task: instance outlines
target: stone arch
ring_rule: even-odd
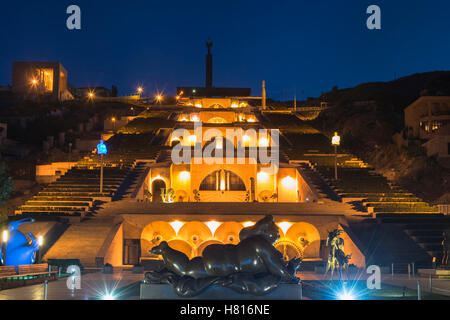
[[[175,137],[171,138],[170,142],[170,146],[172,147],[182,142],[183,141],[183,137],[181,136],[179,137]]]
[[[161,178],[156,178],[152,180],[151,188],[152,198],[152,202],[163,202],[161,195],[161,188],[165,189],[166,187],[166,182]]]
[[[219,226],[215,232],[215,239],[227,244],[235,244],[239,243],[239,233],[240,231],[243,227],[241,223],[236,222],[232,221],[227,221],[229,222],[224,222]]]
[[[211,230],[202,222],[196,221],[191,221],[185,223],[180,229],[178,233],[178,238],[182,239],[188,242],[194,247],[198,246],[201,243],[212,238]]]
[[[217,191],[221,190],[221,182],[220,178],[221,170],[215,170],[205,175],[201,181],[199,188],[199,191]],[[240,176],[234,172],[229,170],[224,170],[225,174],[229,174],[229,179],[225,179],[226,184],[225,189],[228,191],[246,191],[247,188],[244,182]],[[216,180],[219,175],[219,182]]]
[[[141,248],[142,256],[149,256],[149,250],[153,247],[157,245],[162,241],[168,241],[172,239],[176,236],[175,232],[172,227],[168,222],[162,221],[155,221],[146,225],[143,229],[141,233]]]
[[[295,243],[297,247],[301,249],[303,253],[303,257],[308,258],[316,258],[320,257],[320,234],[317,228],[313,225],[309,223],[305,222],[297,222],[292,225],[287,231],[286,238]]]

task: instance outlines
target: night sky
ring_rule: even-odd
[[[67,69],[70,83],[76,86],[117,86],[120,94],[131,94],[139,84],[152,96],[158,89],[167,94],[174,94],[176,85],[204,86],[206,43],[209,35],[214,43],[212,50],[214,62],[213,85],[218,86],[252,87],[252,95],[259,95],[261,80],[265,79],[269,98],[291,100],[295,90],[299,99],[305,96],[316,96],[336,85],[340,88],[350,87],[363,82],[392,80],[395,74],[399,77],[419,72],[450,69],[450,0],[384,0],[253,1],[172,1],[168,0],[90,1],[66,0],[44,1],[17,1],[1,1],[0,8],[0,85],[11,84],[12,61],[60,61]],[[380,5],[382,13],[382,30],[370,30],[366,29],[367,7],[373,4]],[[66,28],[66,8],[72,4],[80,5],[82,29],[71,31]]]

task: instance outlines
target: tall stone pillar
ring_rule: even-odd
[[[265,80],[263,80],[262,83],[262,107],[264,111],[266,108],[266,97],[265,84]]]
[[[208,47],[208,52],[206,56],[206,81],[205,85],[207,88],[211,88],[212,86],[212,56],[211,52],[212,42],[210,42],[210,41],[206,43],[207,49]]]

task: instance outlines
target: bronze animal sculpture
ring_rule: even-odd
[[[273,245],[279,238],[278,229],[273,220],[273,216],[266,216],[253,226],[242,229],[239,235],[240,240],[239,244],[211,244],[204,249],[201,257],[196,257],[190,260],[184,253],[173,249],[164,241],[150,250],[150,254],[157,254],[162,256],[166,268],[158,272],[153,271],[146,274],[145,281],[151,283],[171,283],[175,292],[180,296],[196,296],[212,284],[220,285],[242,293],[250,293],[256,295],[261,295],[276,289],[281,282],[292,283],[298,283],[299,279],[295,275],[301,264],[301,259],[292,259],[286,263],[283,259],[282,255]]]
[[[334,270],[338,268],[339,274],[339,279],[341,280],[343,271],[347,272],[348,268],[348,264],[351,257],[351,255],[346,255],[344,252],[344,240],[339,236],[344,230],[336,229],[328,233],[329,234],[327,238],[326,245],[330,248],[330,252],[328,256],[327,266],[324,277],[325,279],[330,269],[331,271],[330,281],[333,279]]]

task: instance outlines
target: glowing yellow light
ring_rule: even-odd
[[[231,108],[237,108],[240,106],[238,104],[234,103],[232,103],[231,106]]]
[[[169,223],[172,227],[174,230],[176,234],[177,236],[180,229],[184,224],[185,223],[177,220],[174,221]]]
[[[202,104],[195,104],[195,107],[200,108],[202,108]]]
[[[255,122],[255,119],[254,118],[250,118],[246,121],[251,122]]]
[[[296,180],[289,176],[286,177],[281,180],[283,187],[287,189],[295,189],[296,187]]]
[[[180,96],[184,94],[183,90],[182,92],[181,90],[179,94]]]
[[[243,138],[243,142],[246,144],[248,144],[249,140],[250,142],[250,137],[248,135],[244,135]]]
[[[222,178],[220,182],[220,189],[221,191],[225,191],[226,188],[225,184],[225,180]]]
[[[257,176],[258,182],[267,182],[269,178],[269,175],[265,172],[261,171],[257,173]]]
[[[200,121],[199,120],[199,119],[198,115],[192,115],[191,117],[191,121],[196,122]]]
[[[336,145],[336,146],[340,145],[340,136],[336,133],[338,132],[335,132],[333,137],[332,138],[332,145]]]
[[[243,222],[242,225],[245,227],[249,227],[255,225],[255,222],[251,221],[245,221],[247,222]]]
[[[35,85],[39,82],[35,79],[32,79],[31,82],[32,85]]]
[[[38,238],[38,242],[39,246],[42,246],[43,244],[43,236],[39,236]]]
[[[178,94],[175,98],[177,99],[175,100],[179,100],[180,98],[180,96]]]
[[[263,137],[259,139],[259,146],[262,147],[268,147],[269,145],[269,140],[267,138]]]
[[[278,225],[283,232],[284,235],[286,235],[286,233],[288,230],[292,225],[292,223],[291,222],[287,222],[286,221],[278,223]]]
[[[142,93],[143,92],[143,88],[142,87],[138,87],[137,89],[138,93]]]
[[[216,148],[219,149],[223,149],[223,137],[221,136],[217,136],[215,140],[216,144]]]
[[[88,97],[90,98],[94,98],[94,94],[92,91],[88,93]]]
[[[116,118],[114,117],[113,116],[111,120],[114,122],[116,121]]]
[[[216,230],[221,224],[221,222],[217,222],[217,221],[212,220],[210,221],[209,221],[205,223],[208,227],[210,230],[212,234],[213,237],[214,235]]]
[[[181,171],[183,172],[180,172],[179,176],[181,181],[186,181],[190,179],[190,172],[186,171]]]
[[[164,179],[159,175],[158,175],[154,177],[153,176],[152,181],[157,180],[163,180],[164,182]]]
[[[158,94],[157,96],[156,94],[156,99],[157,101],[161,101],[163,98],[164,97],[160,94]]]
[[[2,236],[3,242],[5,242],[5,244],[8,240],[8,238],[9,234],[7,230],[4,230]]]
[[[197,139],[196,135],[190,135],[188,139],[188,140],[191,144],[195,144]]]

